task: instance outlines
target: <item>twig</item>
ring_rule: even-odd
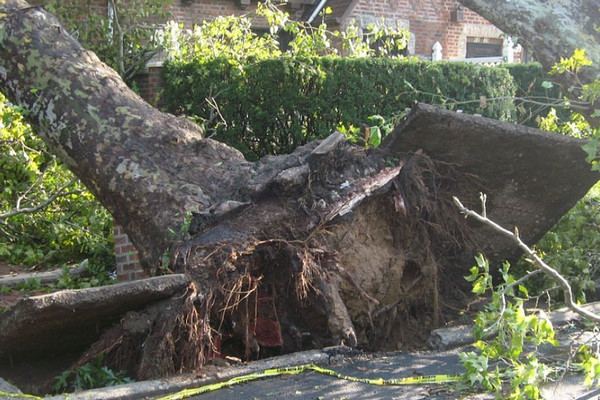
[[[51,196],[41,203],[34,207],[28,208],[17,208],[11,211],[5,212],[7,213],[0,214],[0,221],[14,216],[20,214],[29,214],[34,213],[42,209],[47,206],[59,197],[67,196],[73,194],[77,194],[82,192],[82,190],[74,190],[65,192],[64,190],[68,187],[75,183],[78,179],[74,178],[66,184],[60,188]]]
[[[491,333],[500,322],[506,310],[506,295],[513,287],[522,283],[528,279],[532,276],[543,271],[537,268],[536,270],[529,272],[525,275],[519,279],[505,286],[501,294],[501,309],[498,317],[496,321],[490,326],[484,330],[484,333],[487,334]]]
[[[550,266],[545,263],[534,251],[521,240],[516,226],[513,233],[499,225],[495,222],[480,214],[465,207],[455,195],[453,201],[462,213],[467,217],[472,217],[478,221],[484,223],[498,232],[512,239],[524,253],[526,253],[529,257],[527,261],[553,279],[559,285],[563,292],[566,306],[576,313],[587,319],[591,320],[595,322],[600,322],[600,316],[585,309],[576,304],[573,297],[572,289],[569,283],[560,273]],[[484,201],[484,197],[482,194],[482,201]]]

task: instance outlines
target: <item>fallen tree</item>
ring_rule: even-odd
[[[452,203],[453,194],[477,202],[480,190],[490,194],[489,216],[499,221],[518,222],[528,241],[535,241],[598,180],[583,160],[580,141],[486,119],[443,111],[424,105],[415,106],[410,116],[374,151],[349,144],[340,133],[298,149],[291,154],[248,162],[235,150],[203,136],[199,127],[186,120],[156,111],[125,86],[118,76],[68,35],[53,16],[20,0],[7,0],[0,5],[0,88],[12,101],[28,110],[31,123],[53,152],[60,156],[123,226],[138,249],[145,269],[154,274],[169,271],[186,274],[190,285],[160,307],[151,307],[104,332],[78,363],[85,363],[100,353],[118,369],[128,368],[139,380],[197,368],[214,356],[234,355],[247,358],[342,342],[367,348],[394,348],[437,326],[441,317],[439,293],[452,295],[462,279],[461,265],[477,249],[504,259],[515,255],[515,249],[479,226],[467,224]]]

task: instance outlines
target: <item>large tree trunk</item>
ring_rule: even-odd
[[[481,15],[506,33],[517,37],[534,55],[537,60],[548,70],[562,57],[566,58],[570,57],[575,49],[585,49],[589,58],[596,64],[591,68],[594,72],[593,79],[597,76],[600,69],[600,34],[597,30],[600,17],[600,0],[510,0],[506,1],[488,0],[457,0],[462,4]]]
[[[593,64],[585,68],[576,76],[568,74],[552,77],[561,83],[566,89],[573,88],[580,88],[582,84],[588,84],[600,76],[600,33],[597,29],[600,18],[600,1],[596,0],[499,0],[457,0],[462,4],[478,13],[508,34],[515,36],[533,54],[534,58],[539,61],[547,71],[562,58],[568,58],[572,56],[575,49],[585,49],[586,54]],[[590,118],[594,111],[590,105],[588,111],[584,108],[579,110],[591,121],[597,125],[600,121],[596,118]],[[571,90],[564,91],[574,98],[581,92]]]
[[[106,333],[89,354],[102,352],[119,367],[134,369],[139,379],[200,366],[207,358],[221,354],[255,355],[273,349],[288,351],[340,342],[368,347],[390,348],[417,339],[414,333],[439,324],[439,292],[454,290],[461,282],[453,261],[461,260],[482,242],[453,206],[451,196],[459,193],[467,203],[492,182],[499,199],[489,213],[501,216],[504,210],[529,221],[520,225],[521,231],[535,241],[597,179],[578,155],[580,142],[563,138],[556,140],[537,132],[420,106],[399,130],[388,138],[380,150],[368,150],[349,144],[340,133],[307,145],[286,156],[267,157],[255,163],[248,162],[235,150],[203,136],[198,127],[187,120],[158,112],[127,88],[115,73],[68,36],[54,17],[19,0],[0,2],[0,88],[11,100],[27,109],[34,128],[53,152],[59,155],[122,224],[139,250],[146,270],[157,270],[166,254],[170,270],[186,273],[191,282],[187,292],[138,317],[156,322],[118,326]],[[492,152],[507,143],[492,136],[507,131],[513,140],[524,140],[521,155],[542,166],[519,176],[511,148],[498,155]],[[483,168],[481,177],[465,154],[476,150],[478,164],[513,165],[500,175],[492,168]],[[553,193],[542,182],[554,173],[566,173],[561,189]],[[526,210],[540,201],[555,214],[548,216]],[[547,202],[525,189],[533,181],[549,197]],[[511,256],[513,250],[490,243],[490,248],[501,257]],[[145,331],[127,331],[131,325],[147,327]],[[440,153],[439,160],[432,160],[430,151]],[[478,144],[464,148],[464,139]],[[545,145],[536,150],[536,138]]]

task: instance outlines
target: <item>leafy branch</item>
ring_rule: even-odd
[[[4,182],[0,187],[0,259],[4,262],[13,264],[53,266],[80,261],[87,258],[96,263],[109,266],[114,262],[112,242],[112,218],[64,165],[48,152],[42,140],[35,136],[29,125],[24,122],[22,109],[7,102],[0,93],[0,174]]]
[[[498,317],[496,321],[491,325],[484,330],[484,334],[489,334],[493,332],[500,323],[505,313],[507,308],[506,295],[512,292],[513,288],[520,285],[533,276],[543,271],[537,269],[528,273],[522,277],[506,285],[503,289],[500,294],[501,304],[501,308],[498,313]]]
[[[471,217],[481,222],[514,241],[523,252],[528,256],[527,261],[535,267],[553,279],[559,286],[562,289],[566,306],[576,313],[587,319],[596,322],[600,322],[600,316],[581,307],[574,300],[572,289],[568,281],[556,270],[544,262],[539,255],[522,241],[517,227],[514,228],[514,232],[509,231],[487,217],[485,203],[487,198],[483,193],[481,196],[482,210],[481,214],[467,208],[463,205],[457,197],[453,197],[454,202],[461,212],[467,217]]]
[[[18,199],[16,207],[13,210],[0,214],[0,220],[4,220],[17,215],[22,214],[29,214],[37,212],[43,209],[49,205],[58,198],[75,194],[80,194],[84,192],[80,189],[67,191],[67,187],[68,188],[77,182],[77,178],[73,178],[67,183],[55,191],[52,195],[35,206],[26,208],[20,208],[20,201],[25,194]]]

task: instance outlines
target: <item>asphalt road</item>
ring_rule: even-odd
[[[431,384],[400,386],[382,386],[344,380],[312,371],[308,371],[295,375],[284,375],[237,385],[190,398],[200,400],[222,400],[226,399],[247,400],[273,400],[277,399],[320,400],[337,400],[350,399],[354,400],[415,399],[455,399],[456,395],[452,390],[453,384]],[[340,363],[334,362],[326,367],[345,375],[376,379],[393,379],[426,375],[449,374],[463,374],[464,370],[459,362],[457,351],[440,354],[409,354],[399,353],[370,357],[353,357]]]
[[[402,386],[382,386],[344,380],[312,371],[307,371],[296,375],[283,375],[236,385],[196,396],[190,398],[197,400],[338,400],[443,399],[457,399],[486,400],[495,398],[493,394],[468,392],[457,383],[425,384]],[[320,365],[344,375],[362,378],[389,380],[410,377],[441,375],[458,375],[466,373],[459,359],[460,352],[471,350],[469,345],[440,352],[431,352],[411,353],[397,352],[382,354],[338,354],[321,360]],[[540,388],[544,399],[557,400],[600,400],[600,387],[588,388],[583,385],[583,375],[565,375],[554,382],[548,382]],[[564,324],[557,332],[557,338],[560,343],[589,344],[598,343],[598,336],[591,333],[583,334],[577,329]],[[555,359],[565,359],[568,347],[543,346],[538,349],[538,357],[548,360]]]
[[[162,380],[148,381],[52,397],[51,400],[124,400],[155,400],[165,396],[174,394],[185,388],[195,388],[270,369],[295,366],[312,363],[348,376],[372,379],[397,379],[409,377],[464,374],[464,370],[458,356],[463,351],[470,350],[468,346],[445,351],[414,353],[397,352],[381,354],[368,354],[357,352],[341,352],[336,349],[314,350],[290,354],[237,366],[206,368],[203,376],[181,376]],[[276,376],[238,384],[187,398],[198,400],[272,400],[276,399],[291,400],[363,400],[406,399],[410,400],[431,399],[468,399],[473,400],[494,399],[493,394],[479,394],[459,390],[457,383],[421,384],[406,386],[381,386],[345,380],[312,371],[306,371],[298,374]],[[555,382],[549,382],[540,387],[545,399],[556,400],[600,400],[600,388],[585,388],[582,375],[568,375]],[[577,342],[590,344],[600,342],[597,335],[585,335],[567,324],[558,331],[557,339],[565,345],[575,338]],[[568,346],[556,347],[548,346],[539,350],[538,356],[547,359],[565,359]]]

